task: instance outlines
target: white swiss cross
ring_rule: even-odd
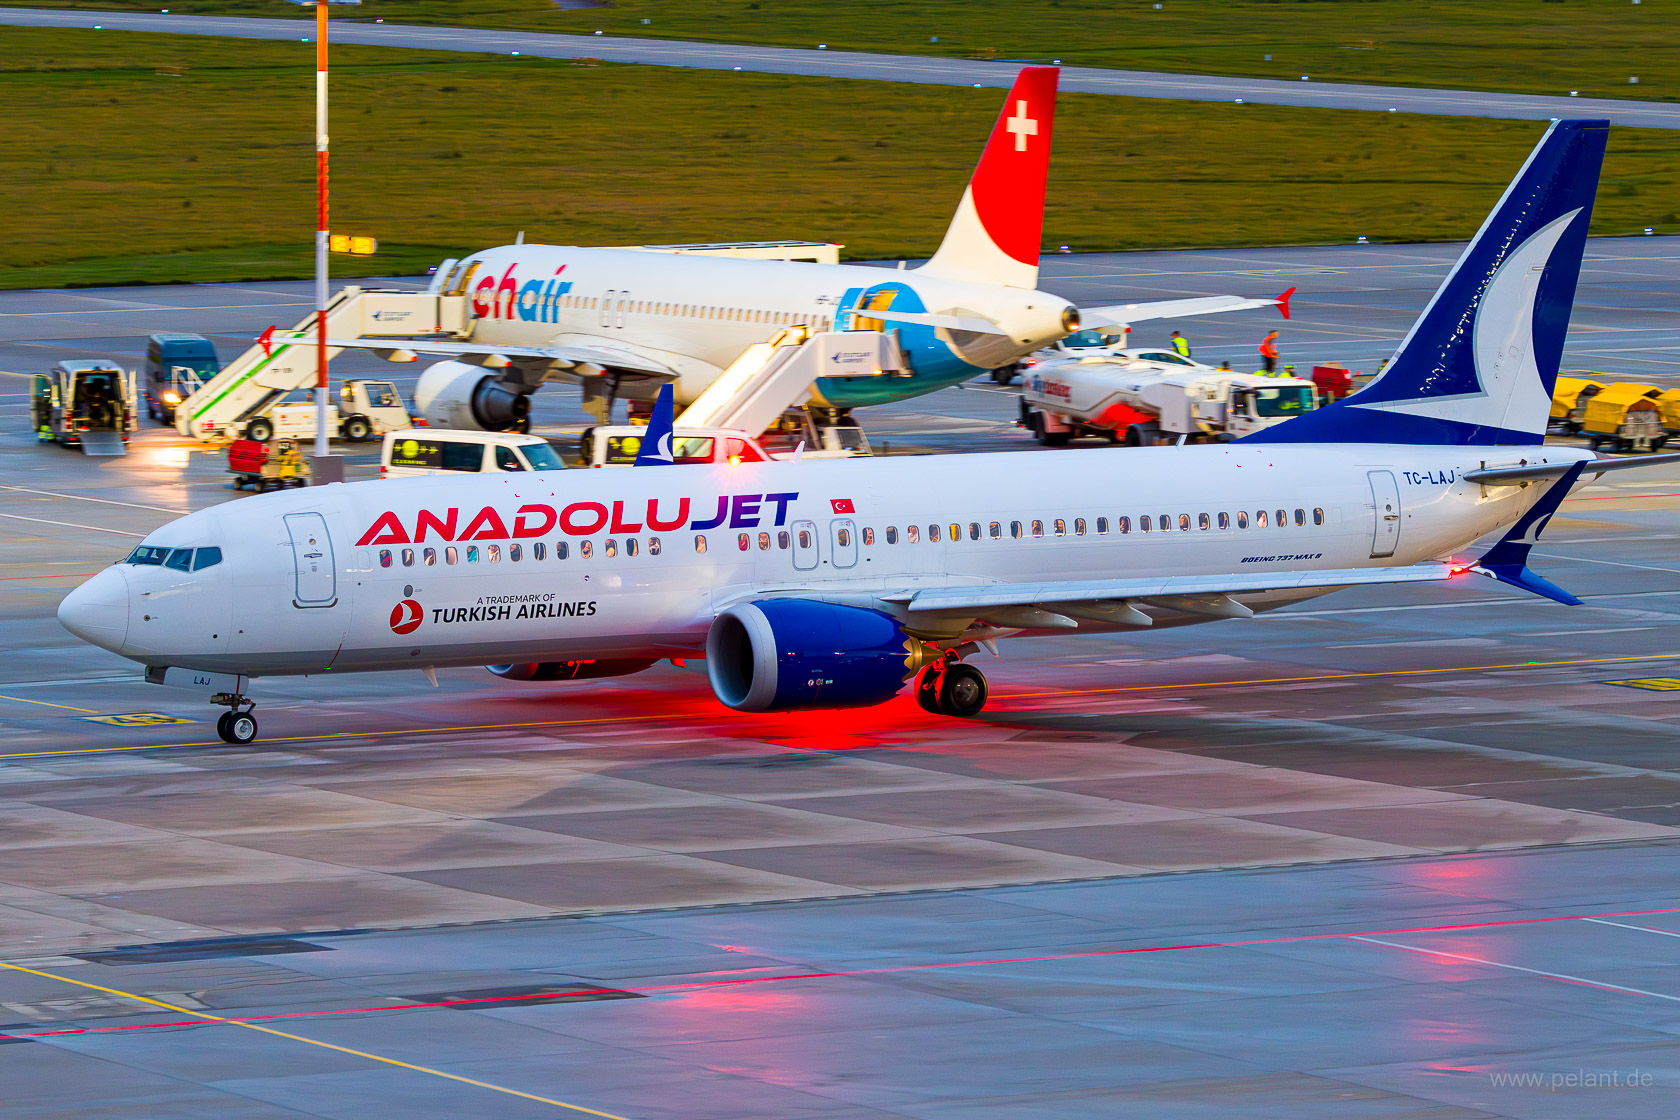
[[[1038,121],[1027,116],[1027,100],[1017,100],[1017,116],[1006,118],[1006,129],[1015,136],[1015,151],[1022,152],[1027,149],[1027,136],[1036,136],[1038,132]]]

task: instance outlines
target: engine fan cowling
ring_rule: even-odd
[[[596,659],[543,663],[527,663],[486,666],[491,673],[506,679],[524,681],[554,681],[592,679],[628,675],[642,671],[655,664],[656,659]]]
[[[766,599],[730,607],[714,620],[707,637],[707,670],[715,696],[731,709],[753,712],[870,706],[888,701],[929,658],[929,648],[904,633],[895,619],[882,611],[799,599]]]
[[[422,372],[414,393],[416,411],[430,426],[470,430],[501,431],[518,428],[529,415],[531,388],[519,383],[502,380],[480,366],[452,360],[435,363]]]

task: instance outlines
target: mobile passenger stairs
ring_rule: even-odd
[[[233,360],[219,373],[203,382],[175,408],[175,425],[180,434],[211,442],[238,438],[248,422],[291,393],[314,385],[317,378],[316,314],[312,312],[290,332],[271,331]],[[418,336],[464,337],[469,329],[467,296],[347,286],[332,299],[326,310],[329,337],[392,339],[391,349],[372,351],[386,360],[414,360],[414,354],[405,355],[401,341]],[[327,353],[329,362],[341,349],[329,347]]]

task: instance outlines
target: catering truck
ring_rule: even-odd
[[[1149,446],[1164,442],[1204,442],[1234,439],[1312,410],[1316,405],[1315,386],[1305,379],[1221,370],[1183,359],[1174,362],[1119,356],[1050,361],[1030,368],[1023,381],[1020,422],[1044,445],[1059,446],[1078,436],[1099,436],[1131,446]]]

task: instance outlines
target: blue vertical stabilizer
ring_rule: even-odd
[[[672,442],[674,423],[674,411],[673,388],[668,382],[659,389],[634,466],[665,465],[674,465]]]

